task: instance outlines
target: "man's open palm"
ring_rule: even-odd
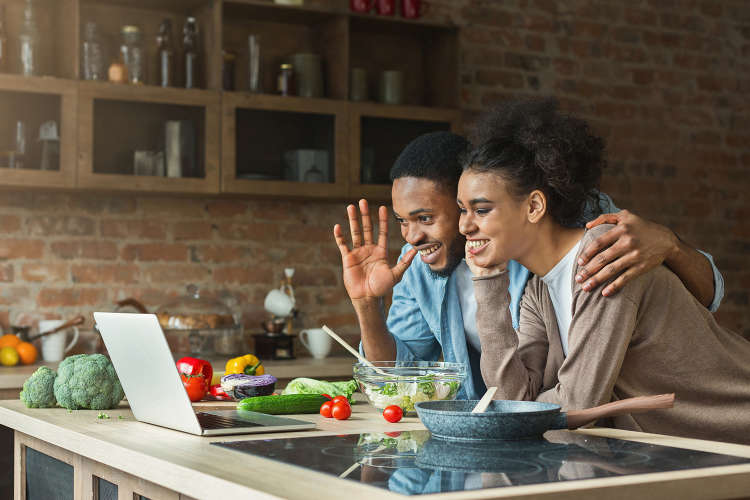
[[[359,201],[359,210],[361,214],[361,226],[355,205],[348,205],[347,210],[352,240],[352,246],[351,251],[347,245],[340,225],[334,225],[334,236],[342,257],[344,283],[351,300],[367,298],[381,297],[389,293],[400,280],[416,254],[416,250],[410,249],[392,269],[388,263],[387,234],[387,209],[382,205],[378,211],[379,227],[377,243],[373,241],[373,229],[367,201],[363,199]]]

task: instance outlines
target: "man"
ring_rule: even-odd
[[[399,262],[391,269],[387,259],[387,209],[380,206],[377,242],[373,240],[373,228],[366,199],[359,202],[360,217],[354,204],[347,207],[352,243],[349,250],[340,224],[334,227],[334,236],[342,256],[344,283],[357,315],[362,335],[362,349],[369,360],[438,360],[465,362],[470,372],[459,394],[459,398],[478,399],[486,389],[479,370],[480,348],[475,319],[476,307],[470,270],[463,260],[465,240],[458,230],[459,210],[456,201],[457,184],[461,174],[460,159],[470,145],[465,138],[446,132],[437,132],[418,137],[403,150],[391,170],[393,210],[407,244],[403,248]],[[601,216],[587,224],[616,223],[616,227],[596,240],[583,251],[582,258],[589,262],[577,280],[585,281],[584,290],[593,290],[599,284],[618,276],[602,293],[610,296],[626,282],[663,262],[675,272],[694,296],[713,311],[717,309],[723,295],[723,280],[709,255],[700,253],[683,243],[668,229],[624,211]],[[530,272],[512,260],[508,267],[510,275],[511,312],[514,326],[518,327],[519,304]],[[600,212],[618,211],[606,195],[600,195]],[[386,321],[382,298],[392,291],[393,299]],[[421,258],[410,265],[418,252]]]

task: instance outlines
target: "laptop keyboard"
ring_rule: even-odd
[[[226,429],[242,427],[252,427],[261,426],[261,424],[238,418],[227,416],[221,416],[209,413],[197,412],[196,416],[202,429]]]

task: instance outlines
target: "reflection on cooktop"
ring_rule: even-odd
[[[588,436],[567,431],[552,431],[545,434],[543,439],[514,441],[499,443],[470,443],[431,438],[429,431],[405,431],[403,432],[354,434],[339,436],[308,437],[211,443],[218,446],[366,483],[400,493],[409,495],[577,480],[748,463],[750,459],[621,440]]]

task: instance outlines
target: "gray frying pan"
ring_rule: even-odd
[[[494,400],[484,413],[470,413],[479,400],[425,401],[415,404],[418,417],[434,437],[466,441],[507,440],[538,438],[546,431],[557,429],[574,429],[602,418],[673,407],[674,393],[661,395],[630,398],[583,410],[561,412],[561,407],[556,404],[528,401]]]

